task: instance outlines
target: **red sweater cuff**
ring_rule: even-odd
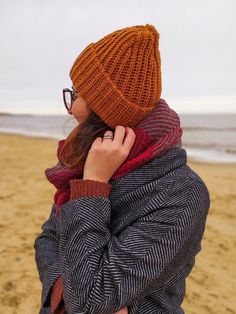
[[[87,179],[72,179],[74,180],[70,180],[70,200],[74,200],[80,197],[85,196],[95,196],[93,195],[108,197],[110,192],[112,188],[112,185],[108,183]]]
[[[54,284],[52,287],[50,302],[52,313],[65,313],[61,311],[63,310],[61,309],[60,312],[58,307],[60,303],[60,309],[61,307],[61,302],[63,299],[63,284],[61,276],[59,276],[54,283]]]

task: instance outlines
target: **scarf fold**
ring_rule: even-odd
[[[181,147],[182,143],[181,137],[183,132],[180,124],[180,120],[178,114],[173,109],[172,110],[164,99],[160,98],[155,109],[140,123],[133,129],[136,135],[135,142],[128,156],[124,162],[116,171],[113,175],[110,180],[113,180],[123,176],[146,163],[152,159],[165,154],[170,149],[176,146]],[[60,152],[66,139],[63,139],[58,142],[57,154],[58,162],[55,166],[46,169],[45,172],[46,178],[55,186],[57,190],[54,196],[54,201],[56,208],[56,217],[59,217],[59,208],[70,199],[70,188],[69,181],[73,179],[83,179],[83,170],[85,162],[72,169],[65,166],[60,158]]]

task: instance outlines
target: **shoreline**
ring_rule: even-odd
[[[236,160],[235,162],[229,161],[217,161],[211,160],[213,161],[201,159],[196,157],[192,157],[188,155],[188,151],[187,153],[187,159],[189,163],[198,164],[212,165],[227,166],[236,166]],[[48,136],[23,134],[20,134],[16,132],[4,132],[0,131],[0,135],[15,136],[29,138],[31,138],[35,140],[45,140],[55,142],[57,143],[60,140],[64,138],[57,138]],[[182,147],[186,150],[187,150],[184,146]]]

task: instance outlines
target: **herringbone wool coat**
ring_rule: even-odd
[[[210,205],[210,199],[208,190],[202,179],[187,164],[187,154],[184,148],[174,147],[165,154],[157,158],[152,159],[147,163],[122,177],[108,182],[113,186],[107,195],[85,195],[69,201],[61,206],[59,218],[55,218],[55,205],[53,204],[49,219],[42,225],[42,232],[35,240],[35,257],[42,286],[42,296],[40,314],[50,313],[50,289],[57,278],[61,275],[63,280],[66,314],[111,314],[126,306],[130,314],[145,314],[168,313],[177,314],[184,313],[181,304],[184,298],[186,289],[185,280],[193,268],[195,261],[195,257],[201,249],[201,243],[206,223],[206,219]]]

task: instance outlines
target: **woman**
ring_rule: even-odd
[[[73,90],[64,89],[63,94],[68,113],[73,115],[79,124],[65,140],[59,141],[57,153],[58,161],[57,165],[45,171],[46,177],[57,189],[49,218],[42,226],[42,232],[35,240],[35,257],[43,289],[40,313],[67,313],[96,314],[127,313],[135,314],[168,313],[185,313],[181,307],[185,294],[185,280],[193,268],[196,254],[201,250],[201,244],[210,203],[209,192],[203,180],[187,164],[186,150],[182,148],[182,130],[178,114],[161,97],[161,65],[158,47],[159,35],[154,26],[148,24],[123,28],[107,35],[96,43],[89,44],[76,59],[70,71]]]

